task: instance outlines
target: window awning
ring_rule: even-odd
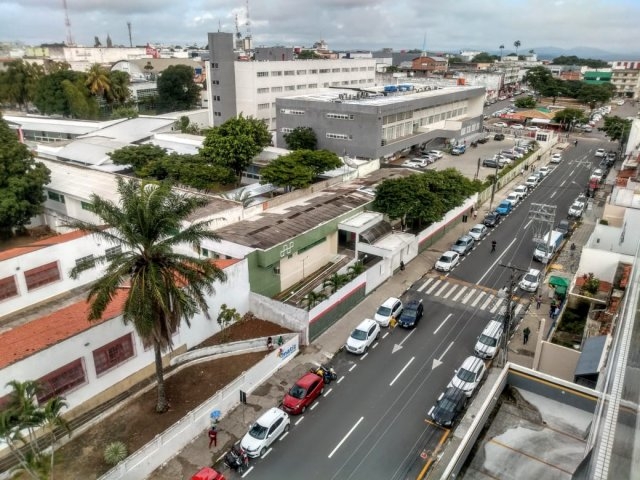
[[[568,288],[570,283],[569,279],[563,277],[555,276],[551,276],[549,280],[549,285],[553,287],[563,287]]]

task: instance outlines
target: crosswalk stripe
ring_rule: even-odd
[[[476,307],[476,306],[485,295],[486,293],[483,291],[481,291],[474,301],[471,304],[472,307]]]
[[[417,289],[418,292],[422,292],[426,286],[430,284],[434,279],[433,277],[431,278],[430,278]]]
[[[476,291],[475,289],[470,289],[469,293],[466,295],[462,301],[463,304],[466,304]]]
[[[497,301],[494,305],[490,310],[491,313],[495,313],[498,310],[502,303],[502,301]]]
[[[463,293],[467,290],[468,287],[467,286],[463,286],[461,290],[459,290],[457,294],[453,297],[453,301],[457,301],[459,297],[461,297]]]
[[[434,284],[430,286],[430,287],[426,292],[426,294],[431,294],[434,289],[442,282],[441,280],[437,280]]]
[[[458,288],[458,285],[456,284],[454,284],[443,297],[444,298],[446,299],[447,298]]]
[[[493,300],[494,299],[493,295],[488,295],[488,297],[485,302],[484,302],[480,308],[483,310],[487,310],[486,309]]]
[[[519,302],[515,309],[514,314],[517,315],[518,315],[523,308],[523,305],[520,303]]]
[[[449,285],[447,282],[443,282],[442,286],[441,287],[435,294],[435,296],[440,296],[442,293]]]

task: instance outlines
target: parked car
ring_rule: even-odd
[[[507,128],[508,126],[508,124],[504,122],[497,122],[493,124],[494,127],[503,128]]]
[[[505,200],[509,202],[515,207],[519,202],[521,197],[517,193],[513,192],[510,192]]]
[[[484,236],[489,232],[488,227],[483,224],[476,224],[468,233],[468,235],[472,237],[475,241],[478,241],[485,237]]]
[[[605,159],[607,154],[605,150],[606,149],[601,148],[596,150],[595,155],[597,157],[605,157]]]
[[[511,127],[514,130],[523,130],[524,128],[524,126],[520,124],[512,124]]]
[[[250,457],[258,457],[264,455],[270,445],[282,434],[288,431],[290,424],[290,419],[288,414],[279,408],[273,407],[266,412],[252,425],[250,429],[241,440],[241,446]]]
[[[464,154],[466,150],[466,146],[464,145],[458,145],[454,147],[453,147],[451,151],[451,154],[454,155],[459,155]]]
[[[365,353],[374,341],[379,338],[381,329],[379,324],[375,320],[369,319],[365,319],[353,330],[346,343],[345,347],[348,352],[356,354],[361,354]]]
[[[519,284],[519,288],[527,292],[536,292],[539,286],[541,278],[541,271],[536,269],[530,269],[522,278]]]
[[[441,256],[435,264],[435,268],[437,271],[450,272],[459,262],[460,256],[457,252],[453,251],[445,251]]]
[[[471,397],[473,393],[480,383],[486,372],[486,366],[483,360],[474,356],[469,356],[464,361],[460,367],[456,370],[453,379],[449,382],[448,387],[454,387],[463,391],[467,397]]]
[[[552,168],[547,166],[543,166],[539,168],[538,172],[544,177],[546,177],[552,170]]]
[[[463,235],[452,245],[451,250],[463,256],[465,255],[473,249],[475,241],[470,235]]]
[[[421,299],[419,300],[412,300],[408,302],[402,312],[402,313],[398,319],[398,325],[404,328],[411,328],[416,327],[423,315],[424,307]]]
[[[555,230],[560,232],[564,235],[565,239],[568,236],[572,229],[571,224],[568,220],[561,220],[555,229]]]
[[[426,153],[432,156],[437,159],[441,159],[443,156],[443,152],[439,150],[430,150],[427,152]]]
[[[568,216],[578,218],[582,216],[584,212],[586,206],[584,202],[576,201],[571,205],[571,206],[568,211]]]
[[[305,373],[285,395],[282,404],[282,409],[289,414],[295,415],[304,413],[314,400],[324,392],[324,378],[314,373]]]
[[[550,160],[550,164],[551,163],[557,164],[560,163],[562,159],[562,155],[559,153],[554,153],[551,158]]]
[[[485,135],[477,140],[478,143],[483,144],[487,143],[490,139],[491,137],[489,135]]]
[[[519,195],[521,199],[525,197],[526,197],[529,192],[529,190],[527,186],[522,184],[518,186],[514,189],[514,193],[515,193]]]
[[[429,164],[427,160],[425,159],[415,158],[414,158],[406,160],[402,165],[402,166],[410,168],[423,168],[427,166]]]
[[[446,427],[451,427],[459,415],[465,408],[467,401],[467,397],[464,391],[461,390],[454,387],[448,387],[438,398],[436,403],[427,414],[436,424]]]
[[[382,327],[388,327],[390,322],[391,317],[395,317],[397,319],[401,313],[403,309],[403,305],[401,300],[397,298],[393,297],[389,297],[383,304],[379,306],[374,316],[374,320]]]
[[[501,141],[505,139],[505,135],[501,133],[498,133],[494,135],[494,140],[497,141]]]
[[[500,215],[505,216],[507,215],[512,211],[513,207],[511,203],[508,201],[504,200],[496,207],[495,212]]]
[[[483,167],[494,168],[502,168],[502,167],[497,160],[493,159],[485,159],[481,162]]]
[[[485,226],[493,228],[499,224],[501,219],[501,216],[493,212],[491,212],[484,217],[483,223]]]
[[[542,130],[537,126],[528,126],[524,128],[529,131],[537,131]]]
[[[534,189],[538,184],[539,182],[538,176],[534,175],[530,175],[527,179],[525,183],[529,189],[530,190]]]

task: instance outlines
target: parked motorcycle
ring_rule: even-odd
[[[249,464],[249,458],[245,450],[241,447],[239,442],[233,445],[230,450],[224,457],[224,463],[227,467],[240,473],[244,472],[248,468]]]
[[[322,377],[324,380],[325,384],[329,384],[338,378],[337,373],[333,367],[329,367],[322,365],[318,367],[312,368],[310,372]]]

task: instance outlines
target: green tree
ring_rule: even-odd
[[[363,261],[358,261],[353,264],[354,265],[349,266],[347,270],[347,274],[350,280],[354,279],[356,277],[365,271],[365,268],[362,262]]]
[[[233,185],[235,181],[234,173],[227,167],[216,165],[212,165],[205,160],[199,155],[181,155],[174,153],[159,161],[169,168],[169,178],[173,181],[187,186],[206,191],[217,190],[221,186]],[[149,169],[159,162],[154,162],[146,167]]]
[[[89,69],[86,75],[85,84],[91,94],[97,97],[102,97],[106,99],[110,95],[111,89],[111,82],[109,72],[101,65],[95,62]]]
[[[285,155],[272,161],[260,171],[261,179],[260,183],[270,183],[276,186],[285,188],[286,191],[308,187],[313,182],[314,176],[314,172],[310,167],[300,164],[295,158],[290,155]]]
[[[203,145],[199,152],[203,158],[214,165],[226,167],[232,170],[236,174],[238,185],[241,179],[242,172],[253,162],[254,157],[260,153],[264,147],[271,144],[271,135],[263,121],[251,117],[245,118],[241,113],[238,117],[230,118],[221,125],[208,130]]]
[[[601,85],[583,83],[578,95],[577,99],[583,103],[588,105],[592,110],[596,108],[597,105],[606,103],[610,100],[615,92],[615,87],[610,84],[599,84]]]
[[[630,130],[631,130],[632,120],[624,119],[618,116],[606,116],[604,119],[604,125],[597,130],[604,132],[607,137],[612,141],[619,141],[622,145],[628,141]]]
[[[69,110],[70,116],[74,118],[91,119],[98,117],[98,104],[94,98],[86,94],[87,92],[83,86],[64,79],[61,84]]]
[[[159,111],[163,113],[172,111],[189,110],[197,106],[200,96],[200,89],[194,82],[194,70],[190,66],[184,65],[173,65],[164,70],[157,81],[158,100],[157,105]]]
[[[556,112],[554,116],[554,120],[562,125],[565,130],[569,129],[571,125],[584,122],[586,119],[584,112],[582,110],[570,108],[566,108],[566,109]]]
[[[551,97],[554,105],[555,105],[558,96],[562,95],[564,92],[564,81],[552,78],[549,82],[543,85],[539,91],[539,93],[547,97]]]
[[[593,68],[605,68],[609,66],[607,62],[602,60],[594,59],[586,59],[580,58],[576,56],[560,56],[552,59],[552,64],[557,65],[570,65],[587,66]]]
[[[109,153],[108,154],[114,164],[119,165],[131,165],[136,175],[140,176],[140,171],[151,162],[164,157],[168,154],[165,149],[152,144],[141,144],[143,145],[127,146]]]
[[[326,299],[327,295],[323,292],[310,291],[304,298],[304,302],[307,310],[310,310],[319,303]]]
[[[113,70],[108,72],[110,88],[107,94],[107,101],[110,103],[114,103],[117,105],[123,105],[129,101],[130,97],[130,92],[129,88],[130,84],[130,77],[128,73],[117,70]]]
[[[284,135],[284,139],[287,144],[287,147],[291,150],[299,150],[303,149],[308,150],[316,150],[317,146],[317,137],[314,131],[311,127],[296,127],[291,132]]]
[[[345,275],[341,275],[335,272],[331,277],[327,278],[323,281],[323,288],[329,288],[332,295],[334,293],[349,282],[349,278]]]
[[[514,43],[514,46],[516,50],[516,57],[518,54],[518,50],[521,45],[521,42],[518,40],[517,39]]]
[[[31,64],[20,59],[9,63],[4,71],[0,72],[0,101],[17,106],[21,110],[26,109],[28,105],[33,99],[35,95],[38,81],[44,76],[44,69],[40,66],[34,63]]]
[[[185,116],[181,116],[176,122],[176,126],[180,131],[181,133],[197,135],[201,134],[200,130],[196,124],[192,124],[189,117]]]
[[[477,63],[494,63],[497,58],[495,55],[491,55],[486,52],[482,52],[477,55],[473,57],[472,62]]]
[[[516,108],[535,108],[536,106],[536,101],[534,97],[532,96],[528,96],[526,97],[522,97],[517,99],[514,104]]]
[[[296,150],[285,156],[290,157],[300,164],[310,168],[313,173],[314,178],[327,171],[335,169],[343,165],[339,157],[334,153],[327,150],[320,150],[316,151],[310,150]]]
[[[50,171],[44,164],[34,161],[34,157],[25,144],[19,142],[16,132],[9,128],[8,124],[0,116],[0,238],[6,238],[11,236],[16,228],[23,228],[33,216],[43,212],[43,204],[46,200],[44,186],[50,182]]]
[[[118,106],[112,110],[110,117],[111,119],[130,118],[136,118],[140,115],[138,111],[135,107],[123,106]]]
[[[543,66],[538,66],[532,68],[528,70],[524,77],[524,81],[535,90],[538,92],[540,92],[554,81],[553,77],[549,69]]]
[[[229,308],[226,304],[222,304],[217,318],[217,322],[221,329],[221,335],[224,343],[229,340],[229,336],[228,327],[232,324],[241,320],[241,316],[235,308]]]
[[[315,52],[311,50],[302,50],[297,56],[297,58],[301,60],[312,59],[321,59],[322,57]]]
[[[208,229],[211,222],[196,221],[185,227],[188,218],[197,210],[209,203],[205,198],[174,193],[168,185],[159,185],[118,178],[119,205],[94,194],[91,198],[92,211],[100,219],[96,224],[74,220],[67,222],[65,226],[93,234],[109,244],[122,246],[121,253],[100,256],[95,259],[96,264],[106,264],[105,274],[91,286],[88,295],[89,309],[88,318],[90,322],[99,321],[107,307],[121,290],[127,293],[123,308],[123,320],[125,324],[131,323],[145,345],[152,345],[154,349],[157,386],[156,412],[162,413],[168,409],[163,373],[162,352],[172,348],[172,338],[183,319],[189,327],[190,321],[199,310],[209,320],[207,298],[215,293],[214,282],[226,280],[226,274],[209,260],[175,252],[174,248],[186,245],[198,250],[203,240],[217,240],[216,234]],[[71,271],[71,277],[77,278],[83,269],[76,266]]]

